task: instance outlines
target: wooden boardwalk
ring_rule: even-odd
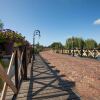
[[[37,54],[36,59],[33,63],[28,66],[28,78],[27,80],[22,82],[21,85],[19,92],[16,98],[14,99],[17,100],[80,100],[79,96],[74,92],[73,88],[75,85],[75,83],[74,82],[66,81],[63,79],[64,75],[59,75],[59,71],[57,70],[52,66],[50,66],[50,64],[46,62],[38,55]],[[6,100],[11,100],[12,94],[7,94],[7,96]]]

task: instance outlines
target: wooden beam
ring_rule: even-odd
[[[15,85],[17,89],[19,89],[19,85],[18,72],[18,51],[16,49],[15,58]]]
[[[8,86],[12,89],[15,94],[17,93],[17,90],[14,85],[13,82],[12,82],[4,69],[0,63],[0,76],[3,81],[5,81]]]
[[[0,100],[5,100],[5,98],[8,86],[5,81],[3,88],[1,96],[1,99]],[[10,71],[12,67],[14,61],[15,53],[13,51],[11,58],[8,69],[7,74],[8,76],[10,73]]]

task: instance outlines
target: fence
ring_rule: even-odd
[[[14,49],[12,53],[11,58],[7,72],[6,74],[6,72],[2,66],[1,64],[0,67],[0,76],[4,82],[4,86],[1,94],[1,98],[0,100],[5,100],[6,95],[8,87],[10,87],[14,93],[14,97],[13,95],[14,98],[18,93],[20,86],[22,80],[25,79],[23,80],[27,79],[27,66],[31,60],[31,54],[32,56],[31,52],[32,54],[30,47],[28,46],[24,46],[22,47],[14,48]]]
[[[71,55],[76,56],[81,56],[82,58],[82,56],[86,57],[90,57],[97,58],[99,55],[100,57],[100,50],[96,49],[90,49],[92,50],[86,49],[81,50],[83,49],[75,49],[71,50],[73,49],[65,50],[67,49],[63,49],[61,50],[55,50],[55,52],[57,52]]]

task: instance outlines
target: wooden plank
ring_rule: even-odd
[[[24,72],[24,71],[22,63],[23,55],[23,50],[22,52],[18,51],[18,62],[19,60],[18,65],[18,70],[19,76],[18,74],[20,81],[23,76]]]
[[[0,75],[2,79],[3,80],[7,83],[4,85],[5,90],[6,88],[6,84],[12,89],[15,94],[17,93],[17,90],[14,85],[13,82],[12,82],[7,74],[1,64],[0,65]],[[10,69],[10,67],[8,71],[9,73]]]
[[[18,74],[19,76],[18,69],[18,51],[16,49],[15,60],[15,85],[18,90],[19,88],[19,79]]]
[[[24,74],[24,78],[26,81],[27,77],[27,53],[26,55],[27,51],[27,48],[25,47],[23,55],[23,62]]]
[[[5,98],[8,86],[5,81],[4,85],[1,96],[1,100],[5,100]],[[12,67],[15,55],[13,51],[11,58],[8,69],[7,74],[8,76],[10,73],[10,71]]]

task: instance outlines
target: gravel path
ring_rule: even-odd
[[[69,80],[70,81],[74,81],[76,86],[75,85],[75,89],[80,95],[83,99],[84,100],[100,100],[100,62],[93,59],[85,58],[73,57],[66,55],[53,53],[52,51],[43,51],[45,52],[41,52],[40,55],[46,60],[51,63],[51,65],[56,67],[56,69],[60,70],[60,73],[66,75],[65,79]]]

